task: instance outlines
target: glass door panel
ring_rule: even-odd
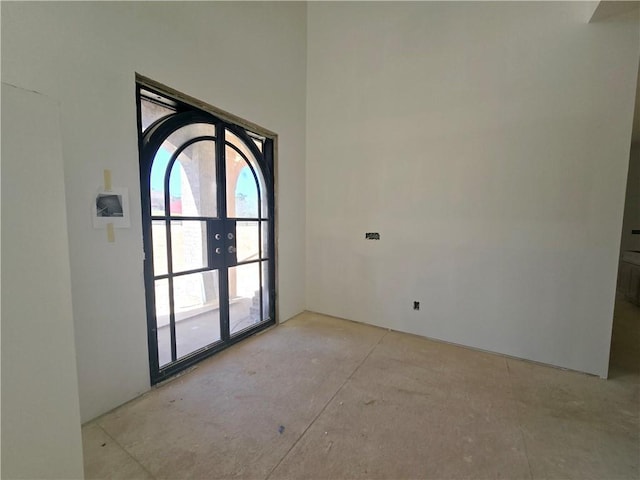
[[[169,285],[168,279],[155,280],[155,319],[157,331],[157,347],[159,359],[159,365],[163,366],[171,362],[172,357],[171,352],[170,312]]]
[[[207,229],[205,221],[193,220],[170,220],[171,233],[172,272],[176,273],[199,269],[206,268],[208,264],[207,239],[206,240]]]
[[[229,322],[231,336],[232,335],[256,324],[260,323],[261,319],[260,276],[259,262],[252,263],[229,268],[229,290],[230,302],[229,313],[230,317]]]
[[[259,248],[260,244],[259,237],[260,233],[259,228],[259,222],[237,220],[236,223],[236,246],[237,250],[236,254],[238,263],[257,260],[260,253]]]
[[[220,324],[220,311],[219,280],[218,271],[214,270],[175,277],[173,281],[174,308],[175,314],[177,359],[179,359],[221,339]]]
[[[216,146],[214,141],[207,141],[198,141],[189,145],[181,151],[171,167],[169,179],[170,205],[171,216],[206,217],[217,217],[217,185],[216,162]]]
[[[261,264],[262,273],[261,280],[262,284],[261,285],[263,295],[262,298],[262,321],[269,319],[269,316],[271,309],[269,291],[270,293],[269,277],[270,279],[269,270],[269,262],[263,261]]]
[[[259,218],[259,209],[260,205],[259,196],[259,186],[253,171],[249,165],[240,154],[228,145],[225,150],[226,162],[227,217],[232,218]]]
[[[269,242],[270,230],[271,226],[270,226],[268,221],[261,221],[261,259],[265,259],[269,257]]]
[[[262,170],[256,157],[247,144],[231,131],[225,130],[225,138],[226,144],[225,149],[227,180],[226,184],[227,194],[227,216],[237,218],[268,218],[268,200],[266,194],[266,186]]]
[[[168,273],[167,266],[167,261],[166,222],[163,220],[154,220],[152,223],[153,257],[153,270],[155,276],[165,275]]]
[[[166,214],[165,195],[165,184],[164,180],[167,166],[171,156],[169,152],[161,147],[156,153],[153,160],[150,171],[149,185],[150,191],[150,198],[151,216],[163,216]]]

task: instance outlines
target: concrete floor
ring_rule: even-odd
[[[259,479],[428,478],[449,479],[482,478],[640,479],[640,309],[621,300],[616,307],[610,380],[480,352],[307,312],[261,335],[255,336],[200,364],[196,369],[83,426],[86,478],[149,478],[188,479],[239,478]]]

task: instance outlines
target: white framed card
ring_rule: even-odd
[[[107,224],[112,223],[115,228],[130,228],[129,201],[128,190],[125,188],[113,188],[110,190],[98,190],[93,198],[91,207],[93,223],[94,228],[106,228]]]

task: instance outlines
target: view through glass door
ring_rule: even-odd
[[[237,125],[146,85],[138,85],[140,167],[145,257],[145,280],[151,381],[155,383],[220,350],[254,333],[275,323],[273,189],[273,138]]]

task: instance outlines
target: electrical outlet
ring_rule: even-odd
[[[420,302],[418,301],[414,301],[413,304],[413,309],[415,310],[419,310],[420,308]]]

